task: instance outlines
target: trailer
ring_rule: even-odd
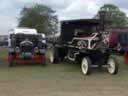
[[[21,63],[38,63],[42,65],[46,64],[45,63],[45,51],[46,47],[45,43],[42,42],[43,38],[42,39],[42,35],[38,34],[36,29],[24,28],[17,28],[10,30],[10,32],[8,41],[9,43],[8,48],[9,46],[8,55],[8,66],[11,67],[15,64],[19,63],[23,64]]]
[[[128,29],[124,28],[125,29],[113,29],[110,31],[109,40],[109,47],[120,53],[124,54],[127,50],[128,46]]]
[[[111,54],[111,49],[109,49],[108,42],[107,43],[105,39],[106,32],[103,31],[101,27],[101,23],[100,20],[94,19],[82,19],[78,20],[72,20],[62,21],[61,24],[61,31],[60,35],[56,41],[57,42],[53,42],[53,45],[50,50],[50,57],[49,55],[50,62],[54,64],[54,63],[63,62],[65,58],[71,61],[79,63],[81,66],[81,70],[84,75],[88,75],[90,74],[93,67],[98,67],[100,70],[102,67],[106,67],[107,68],[109,73],[112,74],[117,74],[118,70],[118,64],[114,57]]]

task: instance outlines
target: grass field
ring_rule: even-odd
[[[118,74],[114,76],[109,74],[106,70],[99,71],[95,69],[90,76],[83,76],[80,71],[80,66],[76,64],[65,63],[61,64],[49,64],[47,61],[47,66],[43,66],[35,64],[36,65],[17,65],[12,68],[8,68],[6,61],[7,51],[7,49],[4,49],[0,48],[0,96],[72,96],[121,96],[128,96],[128,66],[123,63],[123,58],[120,56],[116,56],[120,66],[119,72]]]

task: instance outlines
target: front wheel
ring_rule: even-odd
[[[117,45],[117,51],[120,52],[121,52],[122,47],[121,46],[119,42]]]
[[[90,58],[86,57],[85,56],[82,60],[81,67],[82,73],[85,75],[89,75],[91,72],[91,62]]]
[[[8,59],[8,65],[9,67],[13,67],[14,60],[14,56],[9,54]]]
[[[42,66],[46,66],[46,60],[45,55],[40,55],[39,57],[39,61]]]
[[[57,49],[53,48],[51,48],[50,53],[50,54],[49,58],[51,63],[53,64],[58,63],[58,57],[59,59]]]
[[[108,59],[107,66],[108,64],[108,72],[113,75],[117,74],[118,72],[118,67],[119,67],[118,63],[117,63],[115,58],[111,57]]]

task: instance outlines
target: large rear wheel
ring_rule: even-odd
[[[8,56],[8,65],[9,67],[13,67],[14,60],[14,56],[10,54]]]
[[[108,66],[108,72],[113,75],[117,74],[118,72],[118,67],[119,67],[118,63],[117,63],[115,58],[114,57],[110,57],[108,60],[107,64]]]
[[[81,68],[83,75],[89,75],[91,72],[91,62],[90,58],[86,57],[85,57],[82,59]]]

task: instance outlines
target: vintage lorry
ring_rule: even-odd
[[[114,29],[110,32],[109,39],[109,47],[113,49],[115,50],[113,51],[115,51],[122,54],[123,55],[124,55],[125,64],[128,64],[128,29],[126,28],[124,29]]]
[[[128,49],[128,29],[124,28],[126,29],[113,29],[110,31],[109,40],[109,47],[116,50],[117,51],[124,54]]]
[[[49,58],[51,63],[56,63],[64,61],[64,59],[67,59],[74,62],[81,64],[81,70],[84,75],[88,75],[90,74],[93,67],[97,67],[100,69],[103,67],[107,67],[109,73],[112,74],[117,74],[118,70],[118,64],[114,57],[112,56],[111,55],[111,48],[110,50],[107,42],[105,42],[105,36],[106,32],[103,32],[102,28],[100,28],[101,26],[100,20],[94,19],[81,19],[79,20],[72,20],[62,21],[61,24],[61,31],[60,35],[56,41],[57,42],[53,42],[53,46],[51,47],[50,52]]]
[[[43,39],[41,35],[38,34],[36,29],[24,28],[15,28],[11,30],[10,31],[8,42],[9,42],[8,48],[9,46],[8,55],[8,63],[9,67],[12,67],[16,62],[16,64],[19,63],[39,63],[43,65],[45,64],[45,54],[46,44],[42,42]]]

